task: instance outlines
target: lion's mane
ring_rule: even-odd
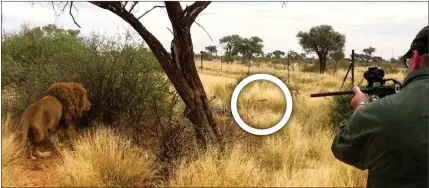
[[[63,114],[64,120],[69,122],[76,118],[80,118],[82,116],[82,112],[87,108],[88,102],[86,89],[84,88],[82,84],[74,82],[57,82],[52,85],[46,92],[46,94],[57,98],[61,102],[63,106]]]

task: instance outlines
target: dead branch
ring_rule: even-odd
[[[54,12],[54,13],[57,17],[58,15],[55,8],[54,3],[54,1],[51,1],[52,8]]]
[[[168,56],[167,51],[163,47],[159,40],[143,26],[141,22],[133,15],[121,7],[120,4],[121,3],[109,1],[90,1],[90,3],[103,9],[108,10],[116,15],[121,18],[132,26],[139,34],[148,45],[152,49],[159,49],[161,53],[154,53],[155,57],[159,60],[161,64],[165,69],[167,74],[171,74],[169,70],[175,71],[172,74],[177,74],[174,69],[172,64],[167,61],[161,61],[162,58],[165,58],[164,56]],[[166,57],[167,59],[171,57]]]
[[[72,13],[72,9],[74,6],[73,7],[73,2],[71,2],[70,5],[69,13],[72,18],[74,23],[75,23],[80,29],[81,27],[76,21]]]
[[[282,8],[286,7],[287,6],[287,2],[283,1],[282,4]]]
[[[211,36],[203,26],[198,23],[199,22],[194,21],[195,23],[196,24],[204,30],[205,32],[209,37],[212,42],[213,42],[213,40]]]
[[[61,13],[62,15],[67,7],[68,3],[67,1],[60,13],[60,15]]]
[[[161,6],[157,5],[153,7],[147,11],[139,17],[137,19],[139,20],[147,14],[156,8],[165,8],[165,6]],[[134,6],[131,8],[130,13],[131,11],[132,10]]]
[[[131,14],[132,12],[132,11],[134,8],[138,3],[138,1],[135,1],[133,5],[131,7],[129,11]]]
[[[174,35],[173,31],[169,28],[167,26],[167,28],[171,33],[172,34]]]
[[[214,13],[203,13],[198,16],[200,17],[206,15],[216,14]]]

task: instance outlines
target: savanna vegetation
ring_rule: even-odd
[[[349,64],[348,52],[344,52],[345,36],[326,25],[316,26],[296,34],[305,53],[275,51],[263,52],[263,39],[257,36],[247,37],[236,35],[221,37],[219,42],[226,53],[219,56],[217,46],[209,45],[201,52],[192,56],[192,64],[165,55],[162,49],[157,49],[144,34],[135,35],[131,32],[119,33],[112,38],[96,32],[83,36],[79,30],[72,30],[51,25],[36,27],[23,26],[19,32],[5,33],[2,39],[2,186],[231,186],[366,186],[366,172],[358,170],[336,160],[331,153],[330,148],[333,136],[340,122],[348,119],[352,111],[349,103],[350,97],[309,98],[311,92],[339,90]],[[19,117],[27,106],[42,97],[48,86],[57,81],[79,81],[86,87],[92,104],[91,109],[76,125],[79,136],[70,143],[74,150],[65,145],[59,148],[56,156],[35,162],[25,158],[19,145]],[[262,137],[248,134],[236,125],[229,111],[232,90],[247,74],[266,73],[274,75],[285,81],[293,94],[293,113],[286,127],[274,134]],[[277,123],[283,115],[287,105],[282,93],[272,82],[257,81],[246,86],[239,96],[239,112],[244,121],[255,127],[263,128],[270,127]],[[362,75],[367,66],[377,65],[385,69],[388,77],[402,79],[406,70],[399,64],[371,56],[376,49],[370,47],[362,50],[365,55],[356,54],[355,84],[365,85]],[[194,69],[196,74],[188,77],[172,77]],[[194,93],[202,92],[207,96],[192,102]],[[174,44],[179,47],[193,42],[176,40]],[[173,63],[181,63],[184,72],[178,73]],[[328,46],[326,50],[311,47],[315,45]],[[191,115],[199,111],[207,114],[198,117]],[[177,24],[173,30],[178,32],[183,25]],[[309,58],[308,53],[316,53],[317,57]],[[345,87],[351,88],[349,78]],[[169,7],[170,13],[174,13],[174,7]],[[188,36],[185,29],[180,35]],[[184,20],[175,20],[178,24]],[[184,84],[184,90],[178,87]],[[188,53],[182,51],[173,53]]]

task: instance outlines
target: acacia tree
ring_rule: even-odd
[[[276,50],[271,53],[273,54],[275,59],[281,59],[283,55],[284,57],[285,53],[285,52],[278,50]]]
[[[326,69],[326,63],[331,54],[338,51],[344,47],[345,43],[345,35],[342,34],[334,30],[332,26],[328,25],[322,25],[316,26],[311,28],[309,32],[305,32],[301,31],[297,34],[297,38],[299,39],[299,43],[302,47],[307,53],[314,52],[319,56],[320,73],[324,73]]]
[[[373,58],[372,56],[372,60],[378,63],[379,62],[383,62],[383,61],[382,57],[378,56],[374,56]]]
[[[366,63],[368,63],[372,56],[371,56],[374,51],[375,53],[376,49],[370,46],[370,47],[363,49],[363,53],[364,52],[366,56],[365,55]]]
[[[210,56],[214,55],[213,54],[213,53],[217,53],[217,47],[212,45],[213,46],[208,46],[204,48],[210,53]]]
[[[226,36],[225,36],[220,39],[219,38],[219,43],[222,45],[226,52],[225,53],[226,58],[227,60],[226,62],[228,63],[233,61],[233,57],[234,55],[232,53],[232,49],[240,43],[241,39],[241,38],[239,35],[235,34],[234,35]]]
[[[287,54],[287,58],[291,60],[298,60],[302,58],[301,55],[296,52],[292,50],[290,50]]]
[[[261,54],[263,53],[262,48],[263,48],[262,39],[256,36],[252,36],[254,37],[246,38],[242,38],[240,37],[238,41],[236,41],[232,49],[231,54],[234,55],[241,54],[242,58],[244,64],[247,60],[250,63],[251,58],[255,55]]]
[[[121,2],[117,1],[90,1],[90,3],[98,7],[109,11],[121,18],[131,26],[142,38],[146,42],[185,104],[184,116],[192,122],[193,126],[200,148],[205,150],[209,143],[221,143],[221,136],[209,106],[207,96],[201,81],[198,75],[194,59],[193,43],[190,30],[198,15],[209,6],[211,2],[205,1],[198,1],[183,9],[178,1],[165,1],[163,6],[155,6],[140,16],[136,16],[133,11],[135,7],[139,2],[138,1],[130,2],[125,1]],[[171,53],[168,53],[161,43],[139,20],[155,8],[165,8],[172,26],[173,39],[171,43]],[[74,22],[80,27],[76,22],[71,12],[73,6],[73,2],[68,2],[64,5],[63,10],[69,10]]]
[[[239,43],[234,46],[231,53],[232,55],[241,54],[242,58],[242,63],[248,62],[248,74],[250,74],[250,72],[251,58],[255,56],[253,55],[258,55],[263,53],[262,48],[263,48],[262,39],[256,36],[252,36],[254,37],[246,38],[240,38]]]

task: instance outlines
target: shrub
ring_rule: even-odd
[[[352,95],[345,95],[333,96],[333,100],[334,106],[332,112],[332,123],[334,124],[333,128],[339,128],[339,126],[341,122],[349,120],[354,111],[353,107],[351,105],[351,101],[354,96],[354,94]],[[348,90],[352,90],[353,87],[351,83],[345,85],[345,86]],[[358,86],[362,88],[364,83],[360,83],[356,86]]]
[[[111,38],[94,33],[87,37],[79,37],[77,31],[58,28],[54,25],[49,25],[42,28],[38,27],[30,29],[24,28],[18,33],[7,34],[2,43],[2,70],[2,89],[8,89],[16,92],[16,99],[13,103],[14,110],[21,112],[30,104],[43,97],[47,88],[55,82],[64,81],[73,81],[82,83],[88,92],[88,97],[92,104],[91,109],[86,118],[93,120],[99,120],[105,122],[113,122],[118,120],[120,116],[125,115],[130,118],[130,122],[137,122],[143,119],[147,121],[153,120],[153,107],[156,103],[158,110],[163,109],[166,97],[169,93],[169,83],[152,53],[143,46],[141,41],[133,41],[133,36],[129,33],[121,34]],[[125,41],[124,45],[119,43]]]
[[[347,120],[350,118],[354,111],[350,103],[350,102],[354,95],[346,95],[342,96],[334,96],[333,99],[334,103],[334,107],[332,113],[332,119],[334,126],[334,128],[338,128],[340,123],[343,121]]]
[[[227,63],[231,63],[235,61],[234,57],[232,56],[226,55],[222,57],[222,61],[223,61]]]

